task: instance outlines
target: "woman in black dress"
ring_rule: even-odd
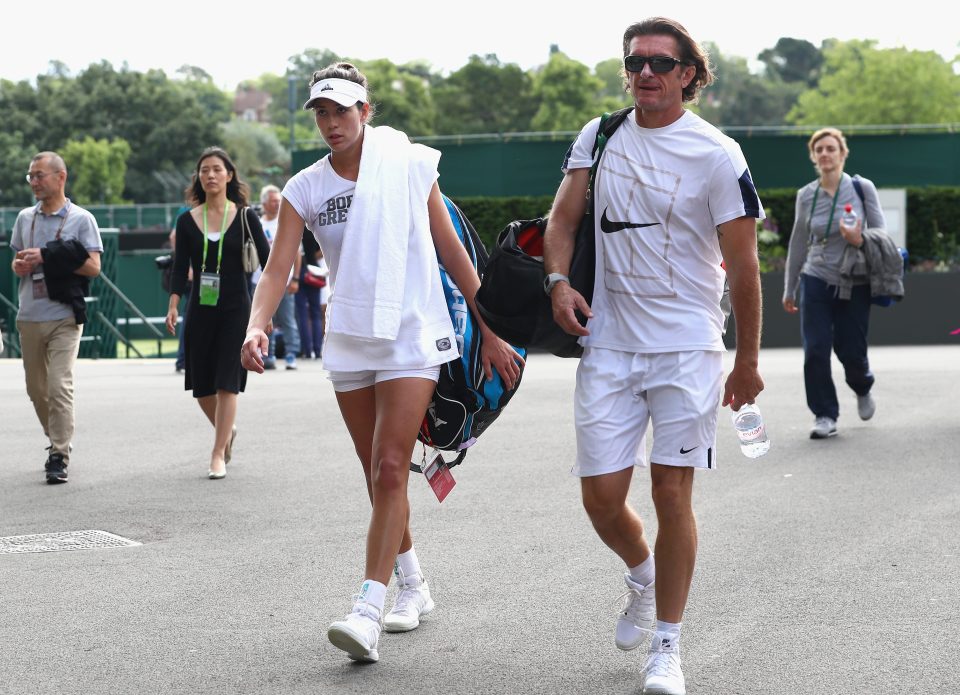
[[[235,166],[224,150],[212,146],[201,154],[187,195],[194,207],[177,219],[175,262],[166,324],[169,332],[175,336],[179,301],[185,290],[188,267],[192,267],[194,283],[184,328],[185,366],[185,389],[191,389],[202,410],[215,429],[215,439],[207,474],[210,479],[224,479],[236,431],[237,394],[245,389],[247,373],[240,363],[240,347],[243,343],[250,310],[250,298],[242,262],[243,231],[241,214],[245,214],[262,266],[266,265],[269,247],[258,218],[247,206],[248,186],[240,180]]]

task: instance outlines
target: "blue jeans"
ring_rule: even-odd
[[[312,355],[319,358],[321,354],[323,338],[323,321],[322,306],[320,302],[321,289],[307,285],[301,281],[299,290],[296,295],[296,304],[297,318],[300,328],[301,346],[303,355],[308,358]]]
[[[284,345],[287,354],[297,355],[300,350],[300,335],[296,320],[294,295],[290,294],[285,291],[281,299],[274,317],[274,324],[281,329],[284,339]],[[275,332],[269,336],[269,356],[275,357]]]
[[[825,416],[837,420],[839,413],[838,399],[831,373],[831,347],[843,365],[846,383],[858,396],[867,395],[876,379],[870,370],[867,354],[867,342],[871,294],[869,285],[853,286],[850,300],[842,300],[837,297],[838,288],[814,277],[804,274],[801,278],[800,318],[804,353],[804,378],[808,406],[816,417]]]

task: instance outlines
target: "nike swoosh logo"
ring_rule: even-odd
[[[681,446],[680,451],[681,455],[683,455],[687,454],[696,449],[700,446],[696,446],[689,449],[685,449]]]
[[[602,215],[600,223],[601,231],[605,233],[612,233],[632,228],[642,228],[660,225],[660,222],[642,223],[612,221],[607,218],[606,208]]]

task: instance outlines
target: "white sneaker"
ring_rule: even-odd
[[[419,626],[421,617],[427,615],[434,609],[435,605],[431,597],[428,585],[421,575],[417,574],[411,577],[407,577],[397,583],[398,590],[393,608],[383,620],[383,629],[390,633],[411,631]]]
[[[871,394],[869,392],[863,396],[857,395],[857,408],[860,419],[865,421],[872,418],[876,409],[876,404]]]
[[[810,439],[823,439],[837,435],[836,420],[825,416],[820,416],[816,418],[815,423],[810,433]]]
[[[352,611],[343,620],[333,622],[328,629],[328,638],[333,645],[347,653],[350,659],[363,662],[377,662],[379,658],[377,647],[379,636],[382,628],[381,613],[376,607],[364,602],[357,602]]]
[[[679,645],[668,636],[662,633],[657,633],[654,637],[648,655],[643,695],[686,695],[685,681],[681,668]]]
[[[645,586],[634,581],[628,573],[624,576],[628,591],[625,595],[624,610],[619,614],[616,625],[615,642],[619,649],[627,651],[637,648],[645,638],[649,638],[655,626],[655,581]]]

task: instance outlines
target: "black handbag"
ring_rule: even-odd
[[[565,332],[553,319],[551,298],[544,292],[543,238],[548,219],[539,218],[532,220],[515,220],[501,232],[491,253],[475,301],[478,311],[493,332],[508,343],[531,350],[542,350],[560,357],[581,357],[583,350],[578,341],[579,337]],[[588,304],[592,302],[595,274],[594,182],[599,162],[607,141],[634,109],[630,107],[602,116],[593,150],[595,154],[588,185],[589,203],[577,231],[569,273],[570,283],[584,298]],[[577,317],[582,326],[586,324],[586,317],[578,313]]]

